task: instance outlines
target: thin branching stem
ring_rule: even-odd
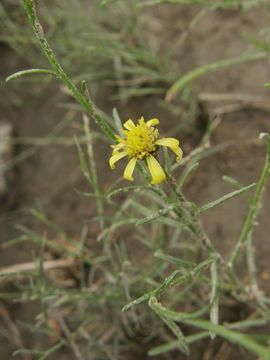
[[[39,42],[41,47],[49,62],[55,74],[67,87],[71,92],[74,97],[86,111],[95,121],[102,131],[106,134],[109,139],[114,140],[115,138],[114,132],[104,119],[98,112],[93,102],[82,93],[72,81],[63,69],[57,59],[44,34],[43,29],[38,19],[36,11],[35,4],[33,0],[23,0],[23,4],[34,32]]]
[[[172,176],[167,174],[167,180],[173,192],[176,196],[179,202],[179,207],[177,208],[178,212],[177,214],[187,222],[187,225],[191,231],[206,250],[210,251],[210,253],[217,254],[216,250],[214,249],[199,220],[198,215],[195,210],[192,206],[192,204],[187,201],[182,193],[178,190],[177,186],[176,181]]]

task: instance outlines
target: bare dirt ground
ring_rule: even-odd
[[[270,77],[269,67],[267,61],[259,61],[209,74],[195,82],[200,95],[211,101],[204,102],[205,110],[210,113],[219,108],[221,122],[212,138],[212,146],[227,144],[224,149],[201,161],[198,171],[190,180],[186,190],[189,198],[200,204],[213,200],[231,190],[231,186],[222,180],[223,175],[232,176],[245,185],[257,180],[263,165],[265,154],[263,143],[257,139],[261,132],[270,132],[270,113],[267,109],[267,102],[242,102],[234,111],[223,106],[238,103],[232,97],[228,102],[212,100],[211,94],[239,94],[269,98],[269,91],[262,86]],[[14,224],[21,224],[43,232],[42,226],[29,213],[29,208],[40,206],[50,219],[72,236],[77,238],[83,224],[93,216],[94,209],[89,200],[79,196],[73,189],[88,190],[81,174],[76,149],[72,146],[54,145],[32,148],[27,145],[16,145],[13,152],[17,155],[28,149],[30,155],[9,171],[15,173],[15,179],[9,189],[9,201],[1,202],[0,239],[2,244],[20,234]],[[181,35],[185,32],[194,12],[183,8],[178,10],[171,6],[160,6],[148,12],[157,19],[156,32],[153,36],[164,44],[161,51],[166,51],[169,42],[171,46],[179,46],[179,52],[175,60],[182,74],[200,65],[221,59],[240,55],[247,47],[246,41],[240,36],[245,31],[254,34],[261,28],[269,24],[270,16],[263,8],[242,13],[235,11],[214,11],[201,19],[197,27],[188,36],[188,41],[183,42]],[[28,82],[18,85],[14,84],[1,86],[1,110],[0,121],[11,122],[16,137],[44,137],[61,122],[67,121],[60,134],[64,136],[72,136],[80,126],[81,116],[77,111],[63,109],[58,103],[67,100],[59,89],[59,84],[51,83],[41,87]],[[218,249],[226,256],[236,242],[247,211],[247,200],[243,197],[228,201],[223,205],[209,211],[202,219],[210,238]],[[270,295],[269,281],[270,277],[269,259],[270,255],[269,239],[270,227],[269,217],[270,207],[270,189],[268,185],[255,236],[256,250],[259,267],[259,275],[262,289]],[[175,125],[179,119],[173,118],[163,109],[156,105],[157,97],[148,97],[132,101],[128,108],[117,104],[121,117],[158,116],[164,124],[164,131]],[[204,359],[237,359],[241,356],[245,359],[256,359],[243,351],[217,340],[214,346],[202,345],[199,356],[192,352],[189,360]],[[1,267],[32,260],[33,248],[29,245],[22,244],[17,247],[2,248],[0,255]],[[109,170],[107,163],[110,151],[104,144],[97,143],[98,166],[103,176],[102,181],[105,188],[118,176]],[[21,61],[13,51],[6,47],[1,46],[1,78],[21,68]],[[36,307],[30,304],[7,306],[14,322],[29,320],[35,316]],[[198,143],[203,133],[203,126],[198,125],[184,134],[179,134],[186,154]],[[3,339],[0,343],[1,359],[8,360],[12,358],[13,346]],[[43,341],[38,335],[23,338],[24,346],[37,346]],[[96,99],[101,107],[110,113],[115,103],[107,99]],[[232,319],[239,310],[231,307],[226,310]],[[94,243],[97,229],[91,224],[90,231]],[[57,355],[57,359],[73,359],[72,355],[68,354]],[[183,358],[179,355],[171,354],[171,359]],[[142,24],[149,15],[147,12],[142,19]],[[141,359],[146,357],[141,354]]]

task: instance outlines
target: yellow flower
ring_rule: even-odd
[[[183,153],[179,146],[179,141],[174,138],[163,138],[159,139],[159,131],[154,126],[159,125],[159,121],[156,117],[145,122],[142,116],[137,125],[130,119],[124,123],[124,129],[122,131],[124,135],[123,137],[116,135],[117,144],[112,146],[113,150],[112,155],[109,160],[109,162],[111,169],[115,169],[115,163],[119,160],[128,155],[130,159],[125,169],[123,177],[127,180],[134,181],[132,176],[136,165],[137,160],[146,160],[152,179],[152,184],[156,184],[160,183],[166,179],[166,176],[164,171],[156,158],[156,154],[159,146],[165,146],[170,148],[176,155],[177,162],[181,161]]]

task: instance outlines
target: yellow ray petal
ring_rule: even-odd
[[[112,155],[109,160],[109,164],[112,170],[113,168],[114,170],[115,166],[114,164],[122,158],[126,156],[127,154],[127,152],[123,152],[125,151],[121,152],[118,152]]]
[[[126,121],[123,125],[127,130],[131,130],[134,126],[135,128],[135,126],[134,122],[130,119]]]
[[[156,142],[157,145],[166,146],[170,148],[176,155],[176,161],[179,162],[181,161],[183,154],[183,152],[179,146],[179,142],[177,139],[173,138],[161,138],[163,139],[158,139]]]
[[[166,176],[161,166],[157,160],[151,155],[150,154],[147,158],[147,164],[152,177],[152,184],[157,184],[163,182],[166,178]]]
[[[123,143],[119,143],[115,145],[111,145],[111,146],[113,149],[113,155],[114,155],[120,151],[123,150],[124,146],[125,148],[125,144]]]
[[[125,169],[123,177],[127,180],[132,181],[134,180],[133,176],[132,176],[134,171],[137,160],[136,158],[132,158],[128,163]]]
[[[146,123],[146,125],[150,127],[150,126],[154,126],[159,124],[159,120],[156,118],[155,118],[148,120]]]

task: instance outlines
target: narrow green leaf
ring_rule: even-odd
[[[29,69],[25,70],[19,71],[15,73],[8,76],[5,80],[7,82],[8,82],[15,79],[26,76],[34,74],[47,74],[55,76],[57,76],[57,74],[51,70],[45,69]]]
[[[124,226],[130,224],[135,224],[137,221],[137,219],[129,218],[131,219],[127,219],[121,220],[112,224],[110,227],[106,228],[101,232],[99,234],[97,238],[97,241],[101,241],[104,237],[111,233],[112,233],[118,228],[122,226]]]
[[[267,324],[268,322],[269,321],[265,318],[260,318],[256,319],[250,319],[236,322],[227,324],[225,325],[230,329],[245,329],[251,327],[259,326],[263,326]]]
[[[146,186],[136,185],[130,185],[132,186],[128,186],[114,190],[106,194],[106,197],[109,199],[114,196],[119,194],[128,192],[133,190],[137,192],[139,192],[139,191],[147,188]]]
[[[151,191],[145,191],[142,195],[150,199],[151,203],[154,203],[161,206],[161,207],[165,207],[168,202],[167,201],[167,197],[160,188],[158,190],[152,185],[148,185],[148,189]]]
[[[132,307],[145,301],[149,299],[149,293],[147,293],[138,298],[127,304],[122,308],[122,312],[124,312],[128,310]]]
[[[227,200],[239,195],[254,187],[255,187],[256,183],[253,183],[249,185],[238,190],[237,190],[225,195],[220,198],[209,203],[199,208],[198,211],[199,214],[212,208],[226,201]]]
[[[169,150],[165,147],[163,147],[163,151],[165,166],[165,172],[169,174],[173,173],[172,172],[172,166],[168,151]]]
[[[210,266],[211,280],[211,289],[210,302],[211,306],[210,311],[210,320],[214,325],[218,325],[219,321],[219,306],[218,285],[218,278],[217,261],[213,261]],[[210,333],[211,338],[213,339],[215,338],[215,334],[214,333]]]
[[[151,215],[151,210],[146,206],[145,206],[138,202],[134,200],[131,200],[131,205],[138,213],[146,216],[147,217]]]
[[[183,334],[179,326],[173,321],[172,320],[165,317],[161,316],[161,318],[166,325],[167,325],[177,338],[178,340],[178,346],[179,350],[183,352],[185,355],[189,355],[190,353],[188,345],[184,335]]]
[[[102,194],[98,194],[87,192],[83,192],[76,189],[75,188],[75,192],[80,195],[84,197],[86,197],[99,198],[104,199],[104,195]]]
[[[174,350],[178,348],[179,342],[178,340],[174,340],[176,341],[171,341],[169,342],[153,348],[148,351],[148,355],[151,356],[155,356]],[[188,345],[192,344],[192,343],[200,340],[205,338],[209,336],[209,332],[207,331],[203,331],[196,334],[185,337],[186,341]]]
[[[81,169],[83,174],[88,181],[93,185],[94,185],[93,182],[92,177],[91,177],[88,165],[88,163],[85,156],[81,146],[77,138],[78,137],[75,137],[75,141],[78,152],[80,163]]]
[[[179,179],[178,185],[180,189],[182,189],[187,179],[191,173],[192,173],[198,168],[199,164],[200,163],[196,162],[194,163],[193,163],[185,169]]]
[[[168,207],[163,209],[159,209],[158,211],[152,213],[144,218],[139,220],[136,224],[136,225],[140,225],[144,224],[149,223],[165,215],[171,211],[175,208],[176,204],[173,204],[169,206]]]
[[[155,257],[160,259],[174,264],[181,267],[187,267],[189,268],[194,267],[194,263],[177,258],[163,253],[159,251],[156,251],[154,255]]]
[[[166,225],[170,227],[177,228],[177,229],[181,229],[186,226],[183,222],[182,224],[178,219],[178,221],[170,218],[168,217],[160,217],[156,218],[156,223],[158,223]]]
[[[117,110],[116,108],[113,108],[113,112],[112,113],[116,128],[119,134],[121,134],[123,129],[123,126]]]
[[[243,186],[240,182],[233,178],[229,176],[224,175],[223,177],[222,175],[222,179],[228,183],[232,185],[237,189],[239,189],[243,188]]]
[[[182,77],[178,80],[171,86],[167,92],[166,97],[165,96],[166,101],[171,101],[175,98],[176,94],[182,90],[186,86],[195,79],[211,71],[216,71],[220,69],[239,64],[251,61],[261,60],[267,58],[267,54],[264,52],[257,52],[251,54],[241,55],[241,56],[230,59],[221,60],[205,65],[193,70]]]

